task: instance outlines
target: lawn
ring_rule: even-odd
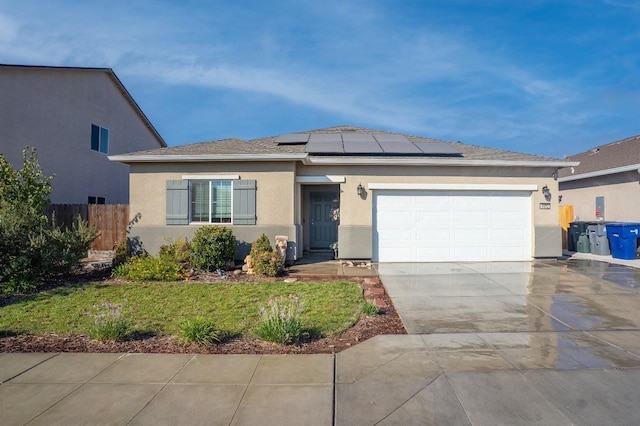
[[[352,282],[287,283],[279,282],[257,283],[209,283],[189,282],[117,283],[90,282],[79,285],[56,288],[33,295],[15,299],[0,308],[0,335],[12,333],[25,334],[45,334],[50,333],[66,335],[87,334],[94,319],[86,313],[97,310],[93,306],[108,302],[123,305],[122,315],[130,321],[134,332],[151,335],[167,335],[180,336],[180,320],[202,317],[213,320],[218,328],[233,334],[250,335],[259,320],[260,308],[266,306],[270,297],[295,295],[303,302],[301,317],[304,327],[316,336],[333,336],[341,333],[356,323],[360,316],[364,302],[360,285]]]

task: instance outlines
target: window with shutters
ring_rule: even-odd
[[[218,223],[232,223],[232,181],[190,181],[191,222]]]
[[[166,221],[167,225],[175,225],[200,224],[204,223],[215,224],[256,225],[256,180],[202,179],[183,179],[166,181],[167,200]]]

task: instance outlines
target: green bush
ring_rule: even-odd
[[[271,252],[274,250],[270,243],[269,239],[264,232],[261,236],[252,243],[250,251],[250,255],[255,259],[258,255],[267,252]]]
[[[124,241],[117,245],[114,251],[113,266],[114,268],[124,264],[131,259],[131,255],[128,242]]]
[[[184,238],[181,237],[177,240],[169,244],[160,246],[159,257],[173,260],[182,265],[185,270],[190,269],[191,267],[191,258],[192,252],[190,243]]]
[[[283,263],[277,252],[273,251],[269,251],[258,254],[254,257],[252,255],[253,261],[253,269],[256,274],[261,275],[272,277],[278,276],[281,272],[283,267]]]
[[[216,328],[215,323],[211,320],[199,317],[192,320],[188,319],[183,320],[178,324],[182,333],[182,340],[187,344],[192,342],[205,345],[211,345],[219,342],[222,340],[224,333]]]
[[[172,281],[185,279],[185,271],[182,266],[174,260],[161,257],[138,256],[132,258],[127,262],[116,267],[113,271],[114,275],[121,278],[132,281]]]
[[[227,262],[233,261],[235,257],[235,238],[230,228],[222,226],[203,226],[196,231],[191,244],[192,255],[191,256],[193,267],[198,270],[208,272],[223,268]]]
[[[111,341],[120,341],[129,331],[129,322],[123,317],[122,312],[123,305],[109,302],[105,302],[99,305],[93,305],[92,309],[87,311],[87,315],[93,318],[93,322],[89,331],[90,336],[94,339],[100,342]]]
[[[46,275],[67,273],[71,271],[78,261],[86,256],[91,243],[97,237],[97,231],[95,227],[89,227],[87,223],[78,215],[72,225],[72,229],[64,229],[53,226],[48,227],[43,234],[44,236],[43,245],[40,249],[39,254],[42,264],[42,272]]]
[[[8,282],[2,284],[2,293],[6,295],[24,294],[28,294],[33,293],[37,290],[37,286],[35,278],[28,276],[16,276],[10,278]]]
[[[271,342],[282,344],[287,344],[297,342],[304,331],[300,316],[303,304],[297,297],[291,295],[288,297],[283,296],[269,299],[267,306],[260,309],[260,321],[254,332],[260,339]]]
[[[21,280],[25,277],[32,278],[70,272],[80,258],[85,256],[90,244],[96,238],[96,231],[78,217],[70,230],[61,229],[54,224],[54,220],[48,221],[43,211],[49,204],[49,198],[53,176],[44,176],[38,162],[35,149],[26,147],[23,151],[23,169],[15,169],[0,153],[0,283],[16,279]]]

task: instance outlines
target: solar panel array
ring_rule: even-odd
[[[310,154],[341,155],[395,155],[418,156],[428,155],[435,156],[461,156],[461,152],[445,142],[436,141],[432,142],[412,142],[402,135],[382,133],[300,133],[298,134],[287,134],[279,136],[276,141],[279,145],[298,144],[306,144],[306,152]]]

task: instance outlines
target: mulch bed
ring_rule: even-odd
[[[406,331],[388,296],[385,294],[380,297],[388,304],[378,315],[364,317],[356,324],[338,336],[303,341],[290,345],[278,345],[250,338],[236,338],[209,346],[193,344],[185,345],[171,336],[132,336],[127,341],[100,343],[85,335],[16,335],[0,336],[0,352],[75,352],[98,353],[183,353],[216,354],[325,354],[337,353],[380,334],[406,334]],[[195,276],[193,280],[209,282],[239,282],[264,281],[264,279],[246,275],[219,277],[215,274]],[[93,271],[89,274],[66,281],[67,285],[89,280],[102,280],[109,281],[108,275],[100,271]],[[297,276],[299,281],[327,281],[344,280],[346,277],[328,276]],[[45,288],[63,285],[61,281],[46,283]],[[0,300],[0,306],[11,303],[11,299]]]

